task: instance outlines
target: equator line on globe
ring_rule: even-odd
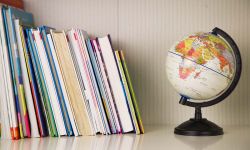
[[[195,100],[206,100],[215,97],[223,92],[230,84],[233,77],[234,77],[235,65],[234,57],[232,48],[223,40],[217,36],[210,33],[204,33],[200,32],[195,34],[190,35],[182,40],[176,44],[168,51],[167,68],[167,73],[169,80],[173,85],[176,90],[182,95]]]

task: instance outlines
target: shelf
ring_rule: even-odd
[[[250,126],[230,126],[224,127],[225,134],[221,136],[207,137],[190,137],[177,135],[173,134],[173,126],[146,126],[146,133],[142,135],[129,134],[104,136],[105,135],[91,136],[72,137],[50,138],[52,137],[44,138],[39,138],[25,139],[16,141],[6,140],[1,140],[0,143],[1,146],[0,149],[59,149],[57,150],[66,149],[85,149],[83,150],[92,149],[98,150],[113,149],[125,149],[123,150],[136,149],[148,150],[157,149],[186,149],[184,150],[199,149],[213,150],[217,149],[222,150],[233,150],[237,149],[242,150],[248,150],[250,146]]]

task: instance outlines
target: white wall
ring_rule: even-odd
[[[250,102],[248,97],[250,80],[249,78],[250,74],[250,39],[250,1],[246,0],[25,0],[25,9],[33,13],[37,25],[48,25],[60,29],[67,29],[72,27],[76,27],[84,29],[92,35],[101,36],[110,33],[115,47],[125,51],[129,69],[131,74],[142,115],[145,124],[176,124],[186,120],[193,115],[193,110],[184,106],[178,105],[179,97],[167,80],[165,72],[165,62],[167,50],[171,47],[173,43],[189,33],[200,31],[210,31],[217,26],[228,32],[234,39],[241,50],[243,62],[243,70],[241,80],[235,91],[226,100],[219,104],[210,108],[204,109],[204,116],[220,124],[232,125],[243,124],[241,125],[250,124]]]

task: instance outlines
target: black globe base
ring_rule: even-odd
[[[184,122],[175,128],[174,133],[179,135],[192,136],[211,136],[222,135],[223,133],[223,129],[214,123],[206,119],[202,119],[198,120],[194,119],[187,120],[189,121]]]
[[[174,133],[179,135],[192,136],[213,136],[222,135],[223,133],[223,128],[220,127],[214,123],[204,118],[202,118],[201,109],[200,107],[196,107],[195,112],[195,118],[193,118],[185,122],[184,122],[175,128]]]

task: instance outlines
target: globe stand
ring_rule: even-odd
[[[235,66],[237,66],[235,70],[235,74],[233,80],[232,79],[230,86],[226,89],[227,90],[217,97],[209,101],[201,102],[201,103],[189,101],[189,98],[183,95],[181,95],[181,99],[180,99],[179,103],[186,106],[193,107],[195,108],[195,117],[185,122],[184,122],[175,128],[174,133],[176,134],[188,136],[211,136],[222,135],[223,133],[223,129],[214,123],[204,118],[202,118],[201,108],[204,107],[208,107],[216,104],[222,101],[228,96],[230,95],[235,88],[240,78],[242,68],[242,64],[240,52],[238,48],[238,47],[234,41],[227,33],[217,27],[212,30],[212,34],[219,36],[227,41],[233,50],[235,58]]]
[[[195,107],[195,117],[185,122],[184,122],[175,128],[174,133],[176,134],[190,136],[212,136],[221,135],[223,134],[223,130],[222,128],[218,126],[214,123],[210,121],[205,118],[202,118],[201,107]]]

